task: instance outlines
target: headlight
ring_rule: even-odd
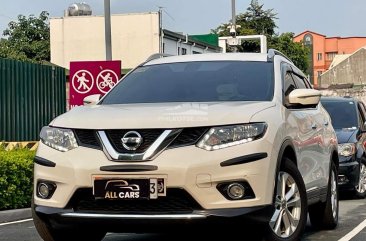
[[[352,155],[355,154],[356,151],[355,144],[351,143],[347,143],[343,144],[338,144],[338,153],[339,155],[347,157]]]
[[[73,149],[78,147],[77,141],[72,130],[68,129],[55,128],[46,126],[42,128],[40,135],[41,141],[46,145],[59,151],[65,152]]]
[[[254,123],[252,124],[247,124],[227,126],[215,127],[211,128],[202,138],[197,145],[197,147],[210,151],[229,147],[249,142],[261,138],[265,133],[268,124],[262,123]]]

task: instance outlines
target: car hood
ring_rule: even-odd
[[[275,102],[211,102],[209,103],[182,103],[136,104],[112,105],[100,105],[75,107],[70,111],[56,118],[50,125],[57,127],[81,129],[120,129],[141,128],[145,129],[150,128],[175,128],[201,126],[209,126],[248,123],[253,115],[261,111],[275,106]]]
[[[357,134],[358,130],[359,129],[335,129],[338,141],[338,143],[343,143],[356,142],[352,139],[355,139],[355,135]]]

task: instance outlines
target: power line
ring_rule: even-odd
[[[171,14],[169,14],[169,12],[165,10],[166,8],[166,7],[155,5],[155,6],[159,8],[159,10],[163,11],[168,17],[174,21],[175,21],[174,17],[171,16]]]

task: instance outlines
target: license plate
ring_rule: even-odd
[[[166,187],[164,178],[132,179],[118,178],[114,178],[94,177],[94,181],[93,192],[96,199],[126,200],[151,199],[156,199],[160,196],[166,196]]]

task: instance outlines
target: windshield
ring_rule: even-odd
[[[142,103],[183,102],[206,102],[229,101],[270,101],[273,97],[273,63],[261,62],[227,61],[206,61],[204,62],[194,62],[172,63],[139,67],[125,78],[103,99],[102,104],[119,104]]]
[[[357,128],[358,124],[358,119],[356,105],[354,101],[322,101],[322,104],[324,107],[328,112],[332,120],[332,124],[335,130],[336,129],[346,129]]]

